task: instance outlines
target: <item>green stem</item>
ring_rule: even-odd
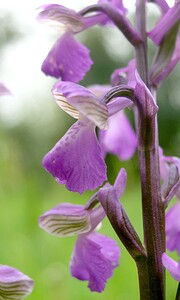
[[[151,118],[142,114],[138,110],[137,119],[137,129],[139,140],[138,150],[139,158],[141,182],[142,196],[143,225],[144,229],[144,236],[147,255],[147,259],[137,263],[139,278],[140,292],[141,300],[165,300],[165,288],[164,269],[162,263],[162,254],[165,250],[165,241],[164,208],[161,197],[159,163],[157,119],[155,116]],[[137,31],[141,37],[142,43],[136,46],[136,58],[138,71],[141,77],[148,87],[148,76],[147,53],[146,22],[145,0],[136,0],[136,15]],[[145,103],[145,107],[148,107],[148,103]]]

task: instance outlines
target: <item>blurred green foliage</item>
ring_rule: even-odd
[[[62,239],[48,235],[38,227],[38,216],[60,202],[84,203],[93,193],[88,191],[82,196],[68,191],[54,180],[41,166],[41,160],[46,153],[64,133],[74,120],[61,111],[52,104],[52,112],[50,121],[44,118],[40,123],[33,115],[12,127],[0,120],[0,137],[1,141],[0,154],[0,235],[1,239],[0,256],[0,263],[10,265],[19,269],[35,279],[35,289],[28,299],[49,300],[91,299],[138,300],[139,296],[136,266],[122,245],[118,242],[122,249],[120,264],[113,277],[109,281],[105,290],[102,294],[91,293],[87,288],[87,283],[78,281],[70,276],[68,266],[75,239],[71,238]],[[158,104],[160,108],[158,116],[159,122],[159,132],[160,144],[168,155],[179,155],[180,137],[179,131],[180,125],[179,110],[180,106],[177,101],[179,73],[178,68],[161,87],[158,94]],[[82,83],[86,85],[98,83],[103,84],[108,83],[111,74],[115,68],[124,67],[133,54],[132,49],[128,52],[127,58],[121,57],[121,47],[124,40],[119,40],[119,55],[114,56],[106,49],[105,28],[102,36],[101,30],[93,29],[86,34],[81,36],[84,42],[91,50],[91,55],[95,65]],[[142,221],[141,217],[140,190],[137,153],[130,162],[120,162],[117,158],[110,155],[107,156],[108,175],[109,181],[113,182],[120,168],[125,167],[128,173],[128,182],[126,192],[121,200],[134,226],[142,239]],[[168,274],[168,300],[174,299],[176,284]],[[117,239],[107,220],[104,220],[101,232],[106,234],[117,240]],[[4,42],[17,35],[11,23],[6,30]],[[44,106],[40,109],[46,111],[46,101],[50,101],[42,94]],[[126,112],[133,124],[133,116],[131,111]]]

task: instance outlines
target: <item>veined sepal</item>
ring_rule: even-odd
[[[102,102],[92,93],[84,87],[77,84],[71,82],[59,81],[54,86],[52,90],[53,95],[57,104],[66,112],[75,118],[79,118],[80,115],[83,115],[101,129],[107,129],[108,110],[106,104]]]
[[[82,31],[84,27],[83,17],[75,11],[71,9],[65,7],[61,5],[55,4],[49,4],[47,5],[43,5],[37,9],[40,10],[40,11],[37,17],[37,20],[42,22],[46,22],[50,24],[51,25],[56,25],[57,27],[64,26],[65,30],[70,30],[75,33]]]
[[[18,270],[9,266],[5,265],[0,265],[0,299],[3,300],[13,299],[14,300],[19,300],[23,299],[31,293],[33,288],[34,284],[33,280]]]
[[[39,223],[40,227],[50,234],[55,235],[61,237],[70,236],[78,234],[82,234],[87,232],[90,231],[91,227],[90,219],[90,215],[88,211],[84,209],[84,206],[67,203],[62,203],[57,206],[46,212],[46,213],[39,217]]]

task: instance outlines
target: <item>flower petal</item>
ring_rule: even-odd
[[[43,164],[46,170],[52,174],[56,178],[59,183],[66,184],[66,189],[77,192],[82,193],[86,190],[93,190],[99,186],[107,179],[106,174],[106,166],[101,153],[101,149],[96,137],[95,132],[95,128],[94,124],[90,122],[86,119],[82,121],[78,121],[72,126],[58,143],[54,147],[50,152],[46,154],[43,160]]]
[[[90,215],[88,211],[81,205],[75,205],[68,203],[62,203],[48,211],[39,218],[39,223],[40,227],[49,233],[53,235],[60,236],[69,236],[77,234],[81,234],[90,231],[91,227],[90,219]]]
[[[166,215],[166,246],[169,251],[173,251],[176,250],[180,256],[180,253],[180,212],[180,201],[177,201],[168,211]]]
[[[172,276],[176,281],[180,282],[180,260],[178,264],[176,261],[171,258],[164,252],[162,256],[162,262],[165,268],[169,271]]]
[[[83,19],[84,18],[73,10],[57,4],[47,4],[49,5],[44,5],[38,8],[42,11],[38,14],[37,19],[40,21],[51,21],[53,25],[53,23],[55,23],[64,25],[66,31],[70,30],[75,33],[83,30],[84,26]]]
[[[180,15],[180,3],[176,3],[173,7],[169,9],[165,15],[164,15],[160,21],[148,34],[148,35],[153,41],[156,45],[160,45],[161,42],[168,31],[179,21]]]
[[[133,156],[137,146],[137,138],[134,131],[129,122],[128,119],[122,111],[120,111],[109,118],[108,129],[107,131],[100,131],[100,133],[99,138],[102,149],[104,153],[109,152],[114,154],[118,156],[120,160],[127,160],[131,158]]]
[[[89,284],[88,286],[91,291],[101,292],[104,290],[107,279],[111,277],[113,272],[113,269],[117,267],[120,253],[120,250],[115,241],[103,235],[96,233],[91,233],[91,234],[79,236],[76,243],[71,259],[70,267],[72,276],[80,280],[88,280]]]
[[[79,42],[75,40],[71,32],[66,32],[61,38],[60,37],[50,51],[48,55],[44,61],[41,68],[44,73],[48,75],[52,76],[56,78],[60,78],[65,81],[78,82],[83,79],[86,74],[90,69],[93,62],[92,61],[89,55],[89,50]]]
[[[77,118],[79,117],[79,113],[83,115],[97,126],[100,128],[105,129],[107,128],[107,123],[108,115],[107,106],[103,103],[93,94],[89,90],[84,87],[71,82],[62,82],[60,81],[54,85],[52,92],[57,103],[61,108],[74,117]]]
[[[9,266],[4,265],[0,265],[0,299],[8,299],[19,300],[23,299],[31,293],[34,285],[33,280],[31,279],[26,275],[25,275],[18,270]]]

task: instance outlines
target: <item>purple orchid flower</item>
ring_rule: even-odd
[[[10,299],[19,300],[23,299],[31,293],[34,285],[33,280],[29,278],[29,277],[18,270],[9,266],[4,265],[0,265],[0,299]]]
[[[106,174],[106,167],[95,132],[95,127],[97,126],[102,129],[107,129],[107,121],[108,115],[107,106],[103,103],[93,94],[85,88],[74,83],[68,82],[57,82],[53,88],[52,93],[58,105],[69,114],[75,118],[79,118],[77,122],[73,124],[67,132],[54,147],[50,152],[46,154],[43,160],[43,165],[47,171],[53,175],[59,183],[66,184],[67,189],[81,193],[88,189],[92,190],[101,185],[107,179]]]
[[[102,205],[95,210],[91,210],[91,221],[92,227],[89,233],[84,234],[79,236],[75,246],[73,254],[71,260],[71,272],[73,276],[81,280],[89,280],[89,288],[93,291],[101,292],[105,286],[106,280],[112,276],[113,269],[118,266],[118,261],[120,253],[120,249],[117,247],[116,242],[107,237],[97,233],[94,231],[96,227],[105,215],[104,210],[102,210]],[[116,197],[119,198],[123,195],[126,185],[126,173],[124,169],[121,169],[117,177],[113,186],[108,183],[95,194],[89,201],[86,206],[89,206],[91,203],[93,198],[101,199],[101,203],[106,202],[107,198],[107,189],[112,188],[112,191],[116,193]]]
[[[165,268],[169,271],[172,276],[176,281],[180,282],[180,260],[178,263],[173,259],[169,257],[166,253],[163,253],[162,258],[162,262]]]
[[[41,11],[38,16],[38,20],[43,21],[50,21],[59,25],[60,29],[63,25],[64,33],[57,41],[50,51],[43,63],[41,68],[44,73],[51,76],[67,81],[77,82],[83,79],[85,75],[89,70],[93,62],[90,58],[89,54],[89,50],[79,42],[74,39],[74,34],[84,30],[87,25],[82,16],[77,13],[73,10],[69,9],[57,4],[51,4],[40,7]]]
[[[70,269],[72,276],[80,280],[90,281],[88,286],[91,291],[102,292],[105,287],[106,281],[112,276],[114,268],[118,267],[118,262],[120,254],[120,249],[117,245],[117,243],[110,238],[96,232],[98,226],[105,217],[105,211],[101,205],[94,209],[94,200],[96,204],[99,197],[102,202],[106,202],[107,194],[107,189],[111,188],[116,195],[117,199],[123,196],[126,185],[126,179],[127,175],[124,169],[121,169],[117,177],[113,186],[108,183],[92,196],[85,206],[67,203],[62,203],[48,211],[39,218],[39,224],[42,229],[51,234],[61,237],[76,235],[78,236],[71,258],[70,265]],[[118,209],[118,215],[121,213]]]
[[[39,218],[40,227],[49,233],[59,236],[68,236],[77,234],[78,236],[71,258],[70,267],[71,275],[77,279],[89,281],[89,287],[91,291],[102,292],[105,286],[107,279],[111,277],[114,268],[118,266],[118,262],[120,253],[120,249],[112,239],[96,232],[95,229],[105,216],[104,210],[101,206],[93,210],[86,210],[84,206],[78,205],[74,205],[67,203],[62,203],[47,212]]]
[[[70,268],[72,276],[77,278],[77,279],[89,281],[89,287],[91,291],[102,292],[104,289],[106,281],[112,276],[113,271],[118,265],[120,250],[115,241],[95,231],[98,225],[103,219],[105,216],[104,210],[101,205],[94,209],[90,208],[91,206],[92,199],[98,199],[98,191],[89,201],[86,206],[74,205],[67,203],[63,203],[46,212],[46,213],[39,218],[39,226],[49,233],[58,236],[68,236],[78,234],[78,236],[71,259]],[[121,197],[124,191],[126,183],[126,174],[121,170],[115,182],[113,189],[118,197]],[[102,188],[100,190],[100,198],[106,197],[106,191],[103,195],[103,190],[107,188],[107,184]]]
[[[109,21],[109,17],[104,14],[99,12],[94,15],[89,17],[85,17],[71,9],[65,7],[57,4],[48,4],[40,7],[40,12],[37,18],[39,21],[44,22],[55,23],[59,28],[63,29],[63,34],[56,42],[48,54],[41,67],[42,71],[46,74],[54,77],[59,78],[64,81],[71,81],[76,83],[83,79],[86,74],[90,69],[93,63],[91,59],[89,54],[89,50],[74,38],[74,35],[91,27],[98,24],[101,25],[105,25]],[[126,10],[120,0],[113,0],[109,1],[105,0],[101,0],[100,3],[110,2],[111,5],[117,7],[121,12],[121,13],[125,14]]]

